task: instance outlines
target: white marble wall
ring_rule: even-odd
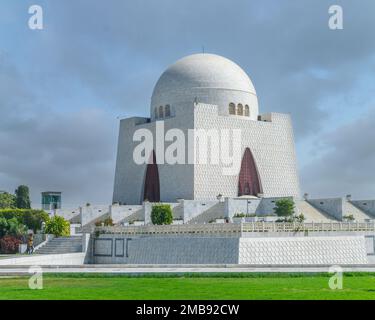
[[[103,216],[108,215],[109,217],[109,206],[107,205],[91,205],[89,206],[85,206],[81,207],[81,222],[82,226],[84,226],[90,223],[95,221]]]
[[[56,215],[61,216],[68,221],[77,216],[80,215],[80,208],[78,207],[76,208],[68,208],[56,209],[56,212],[55,210]]]
[[[234,148],[233,152],[242,156],[246,148],[249,147],[254,157],[258,169],[263,191],[265,197],[278,197],[293,196],[298,197],[300,194],[293,132],[291,120],[289,115],[273,113],[269,116],[270,121],[253,121],[239,117],[231,117],[218,115],[218,110],[209,105],[199,105],[195,110],[195,119],[194,123],[196,129],[220,129],[224,128],[230,130],[241,129],[241,144],[233,144]],[[194,165],[194,199],[198,200],[209,199],[214,200],[219,193],[226,197],[238,197],[238,174],[232,175],[223,175],[223,165],[201,164]]]
[[[240,238],[239,251],[239,264],[280,265],[289,265],[324,264],[331,265],[336,264],[340,265],[347,264],[367,264],[367,258],[366,245],[364,236],[350,236],[344,237],[334,236],[332,237],[303,237],[295,238],[291,237],[263,238]]]
[[[94,240],[94,253],[93,262],[99,264],[121,263],[134,264],[208,264],[237,263],[238,259],[238,238],[191,237],[128,237],[121,235],[101,235],[98,239]]]
[[[112,218],[114,224],[120,223],[123,220],[131,215],[141,211],[143,210],[143,206],[141,205],[132,205],[134,206],[128,205],[121,206],[119,205],[111,205],[109,208],[110,217]]]
[[[94,241],[94,252],[93,259],[94,263],[105,264],[127,263],[138,264],[238,264],[265,265],[332,265],[367,264],[370,260],[367,254],[373,251],[370,247],[370,240],[365,240],[365,236],[357,236],[353,235],[345,236],[278,237],[258,237],[250,238],[224,237],[161,236],[137,237],[118,234],[103,234]]]
[[[375,200],[352,200],[351,203],[365,212],[372,217],[375,218]]]
[[[323,211],[329,215],[340,221],[342,220],[343,212],[343,198],[331,198],[325,199],[321,198],[323,199],[309,199],[307,200],[310,204],[319,209]]]
[[[259,172],[265,197],[299,196],[300,191],[295,152],[293,131],[290,116],[285,114],[279,114],[273,113],[267,116],[267,121],[255,121],[239,117],[232,117],[218,114],[218,106],[198,103],[196,106],[192,103],[182,106],[179,114],[164,121],[165,132],[172,128],[179,128],[185,133],[186,141],[186,163],[188,154],[187,129],[242,129],[242,144],[234,152],[243,155],[245,148],[249,147],[253,153]],[[233,175],[223,175],[223,164],[213,165],[210,160],[208,164],[177,164],[173,165],[159,164],[160,191],[161,201],[168,202],[175,202],[177,198],[201,200],[215,200],[218,194],[230,197],[236,197],[238,193],[238,173]],[[113,201],[132,205],[141,203],[143,198],[144,180],[146,165],[137,165],[133,159],[133,151],[138,142],[133,142],[133,135],[136,130],[142,128],[149,129],[155,137],[156,122],[151,122],[146,118],[132,118],[122,120],[120,126],[115,182]],[[169,143],[165,143],[166,148]]]

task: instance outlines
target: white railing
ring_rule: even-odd
[[[191,224],[169,225],[157,225],[135,226],[124,226],[102,227],[96,227],[95,230],[100,233],[119,234],[135,234],[139,235],[146,234],[199,234],[222,233],[228,233],[228,234],[241,232],[241,224],[226,223],[228,224],[213,224]]]
[[[164,225],[128,226],[96,227],[95,231],[101,234],[117,234],[140,235],[176,234],[187,234],[191,235],[210,234],[239,234],[253,232],[271,232],[275,233],[282,232],[375,232],[375,226],[374,222],[368,223],[354,222],[310,223],[290,223],[268,222],[251,222],[247,223],[199,224]]]
[[[349,232],[353,231],[360,232],[375,232],[375,222],[342,222],[320,223],[296,223],[298,222],[290,223],[266,222],[252,222],[250,223],[242,223],[242,231],[245,232],[306,232],[304,231],[311,232]]]

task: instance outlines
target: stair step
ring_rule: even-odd
[[[43,246],[39,248],[39,249],[34,252],[37,254],[56,254],[71,253],[82,252],[82,236],[72,236],[70,237],[64,237],[54,238],[52,239]]]

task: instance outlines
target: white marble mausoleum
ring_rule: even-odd
[[[290,115],[277,113],[261,114],[259,110],[257,93],[252,82],[244,70],[235,63],[223,57],[212,54],[195,54],[183,58],[166,69],[157,82],[151,97],[150,117],[132,117],[121,120],[120,127],[113,199],[114,203],[133,205],[140,204],[145,200],[152,202],[175,202],[179,199],[194,200],[216,200],[218,195],[225,197],[251,196],[258,197],[299,197],[300,193],[293,132]],[[158,125],[163,127],[165,133],[170,129],[178,128],[188,137],[189,130],[217,132],[240,130],[240,144],[233,140],[229,141],[233,154],[239,158],[238,170],[231,174],[225,174],[226,164],[209,161],[205,163],[191,162],[171,164],[158,161],[162,155],[155,149],[150,156],[157,163],[147,164],[136,164],[133,158],[133,150],[140,142],[134,140],[134,133],[140,129],[149,129],[156,141]],[[197,151],[202,140],[196,138],[192,146],[186,143],[186,154]],[[209,145],[210,152],[215,148],[221,147],[224,142],[220,141],[220,147],[213,144]],[[166,141],[164,147],[167,148],[174,141]]]

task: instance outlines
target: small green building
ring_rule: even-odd
[[[42,192],[42,209],[47,211],[57,209],[61,209],[61,192],[57,192],[47,191],[46,192]]]

